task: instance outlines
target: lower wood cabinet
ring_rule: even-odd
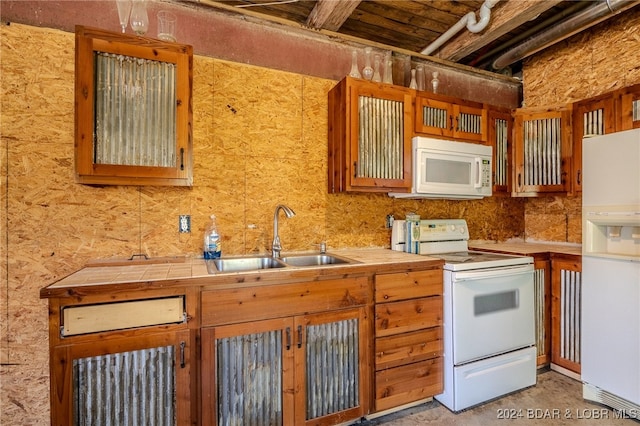
[[[270,315],[283,315],[276,318],[206,327],[201,332],[202,423],[207,425],[250,424],[291,425],[333,425],[360,418],[366,414],[369,382],[368,318],[366,305],[343,308],[345,294],[354,296],[351,303],[358,303],[358,287],[362,284],[366,287],[367,279],[330,280],[324,283],[293,284],[227,292],[211,292],[203,295],[203,317],[208,317],[204,312],[214,307],[207,302],[216,299],[217,321],[222,323],[226,321],[224,313],[233,303],[245,305],[245,297],[256,302],[251,316],[259,318],[271,309],[280,311]],[[305,302],[299,302],[300,294],[305,294],[310,306],[323,312],[296,314],[305,311]],[[275,306],[271,297],[265,297],[272,291],[289,300]],[[341,295],[332,302],[332,294]]]
[[[551,363],[559,366],[577,374],[581,373],[581,303],[582,287],[581,272],[582,268],[581,256],[572,255],[551,254],[551,269],[552,273],[551,284],[552,339]]]
[[[52,425],[110,425],[133,424],[158,425],[185,425],[194,423],[190,376],[194,341],[189,331],[163,332],[157,333],[151,332],[136,336],[101,340],[57,346],[51,350],[51,389]]]
[[[443,363],[442,308],[443,276],[441,268],[431,270],[375,275],[375,316],[374,320],[375,354],[374,411],[384,411],[412,402],[431,397],[443,391]]]

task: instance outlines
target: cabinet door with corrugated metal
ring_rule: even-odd
[[[165,332],[157,334],[142,335],[54,347],[51,354],[52,370],[51,385],[52,395],[52,425],[148,425],[163,426],[196,424],[192,414],[196,394],[191,392],[190,369],[194,361],[193,340],[189,331]]]
[[[409,192],[411,185],[411,141],[413,130],[413,121],[412,106],[413,91],[407,88],[346,77],[329,92],[329,128],[328,132],[329,146],[329,192]]]
[[[566,194],[570,188],[569,179],[572,142],[571,140],[572,130],[571,107],[562,107],[561,108],[540,110],[520,109],[515,112],[514,119],[514,149],[515,153],[514,182],[513,196],[536,196],[540,194]]]
[[[581,367],[581,306],[582,284],[581,274],[582,268],[582,261],[580,256],[553,254],[551,262],[552,277],[551,281],[552,303],[552,344],[551,363],[580,375]]]
[[[202,344],[203,424],[234,425],[273,425],[336,424],[359,418],[365,414],[367,397],[366,318],[363,307],[323,313],[237,324],[203,329]]]

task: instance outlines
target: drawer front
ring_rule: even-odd
[[[442,269],[438,269],[394,274],[383,274],[375,276],[375,300],[377,303],[384,302],[389,302],[436,295],[442,295],[443,291],[443,276]]]
[[[375,337],[381,337],[414,331],[418,330],[442,325],[442,296],[432,296],[432,297],[416,299],[398,302],[378,304],[375,307]]]
[[[118,302],[92,305],[83,305],[62,307],[62,336],[70,336],[107,331],[127,329],[132,328],[185,322],[185,303],[184,296],[171,297],[147,300]]]
[[[433,328],[422,330],[416,332],[406,333],[376,339],[375,346],[375,364],[376,370],[380,370],[443,356],[443,342],[442,327],[433,327]]]
[[[369,304],[372,298],[367,277],[358,277],[342,279],[278,285],[266,285],[234,289],[212,290],[203,290],[201,297],[201,307],[202,326],[219,325],[244,322],[339,309]]]
[[[443,358],[437,358],[381,371],[375,373],[375,411],[381,411],[396,407],[412,402],[431,397],[440,393],[443,391]]]

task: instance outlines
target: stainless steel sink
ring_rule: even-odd
[[[281,258],[284,263],[291,266],[301,267],[308,266],[313,266],[334,265],[355,263],[349,259],[328,254],[310,254],[308,255],[294,255]]]
[[[256,256],[254,257],[236,257],[212,259],[206,261],[209,273],[228,272],[243,272],[266,269],[281,268],[288,266],[278,259],[273,258],[269,256]]]

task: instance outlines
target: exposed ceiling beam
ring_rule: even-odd
[[[492,10],[492,14],[490,22],[486,29],[479,33],[475,34],[468,31],[463,31],[441,48],[437,56],[444,59],[450,60],[455,62],[475,52],[480,50],[485,46],[523,24],[535,18],[542,13],[558,4],[562,0],[520,0],[518,1],[500,1]]]
[[[337,31],[361,2],[361,0],[318,0],[316,4],[306,20],[306,25],[315,29],[324,29],[332,31]]]

